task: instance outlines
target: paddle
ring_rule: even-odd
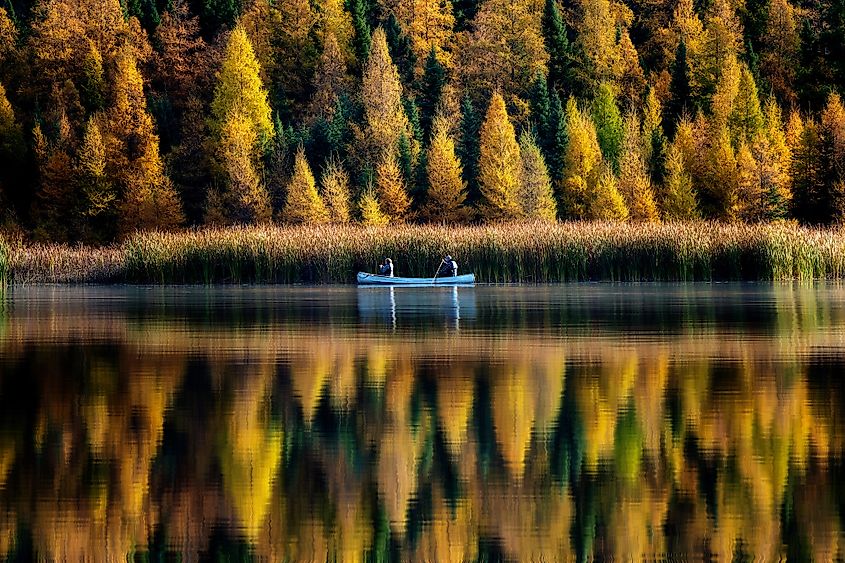
[[[432,283],[435,284],[438,274],[439,274],[440,266],[442,266],[445,261],[444,259],[441,259],[441,261],[437,268],[436,272],[433,278]]]

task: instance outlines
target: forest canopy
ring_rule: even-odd
[[[189,0],[2,0],[0,10],[0,216],[5,230],[18,230],[45,241],[107,243],[139,230],[210,224],[361,222],[367,224],[541,220],[666,221],[704,219],[753,222],[790,219],[809,224],[833,224],[845,221],[845,108],[839,94],[845,86],[845,7],[835,0],[676,0]]]

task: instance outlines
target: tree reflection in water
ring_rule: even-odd
[[[353,289],[14,289],[7,299],[0,337],[0,557],[12,559],[125,559],[133,553],[180,553],[187,561],[217,555],[275,560],[346,561],[398,559],[433,561],[685,558],[834,559],[843,557],[843,368],[845,364],[845,293],[834,287],[728,286],[573,286],[526,288],[431,288],[440,293],[418,296],[399,290],[375,294]]]

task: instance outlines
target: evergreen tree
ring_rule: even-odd
[[[522,215],[518,200],[519,184],[520,150],[516,140],[514,128],[509,119],[503,98],[499,93],[494,93],[480,132],[479,163],[478,181],[482,197],[480,208],[482,217],[489,221],[497,221],[514,219]]]
[[[685,112],[694,113],[697,108],[693,106],[691,98],[690,69],[687,59],[687,51],[685,42],[682,38],[678,45],[674,61],[671,68],[670,97],[666,110],[666,119],[667,131],[674,132],[675,125]]]
[[[371,29],[367,17],[366,4],[366,0],[350,0],[352,19],[352,24],[354,31],[354,52],[359,64],[362,68],[369,57],[371,42]]]
[[[22,130],[9,101],[2,83],[0,83],[0,198],[7,199],[4,203],[8,204],[10,199],[16,204],[19,199],[14,191],[24,191],[19,187],[22,182],[20,176],[21,168],[20,164],[23,160],[25,149]]]
[[[78,173],[77,178],[83,200],[83,220],[85,224],[83,228],[85,238],[94,242],[104,243],[112,240],[116,234],[116,219],[117,195],[113,185],[110,181],[106,170],[107,162],[105,145],[97,122],[92,118],[87,122],[82,144],[78,154]]]
[[[391,59],[396,66],[402,79],[403,84],[407,86],[412,85],[414,78],[414,70],[416,66],[416,55],[413,50],[411,38],[405,33],[395,15],[391,13],[384,26],[384,30]]]
[[[521,166],[520,170],[518,200],[521,207],[522,216],[531,219],[538,219],[543,221],[554,222],[557,217],[557,208],[548,171],[539,147],[531,134],[524,132],[520,138],[520,146]]]
[[[818,125],[810,118],[802,127],[798,142],[793,152],[791,171],[793,186],[792,213],[800,221],[804,223],[818,223],[824,220],[823,210],[820,205],[821,199],[821,193],[824,188],[825,176],[822,164],[822,141],[820,137]]]
[[[480,151],[479,144],[481,121],[479,114],[476,110],[470,97],[466,96],[463,100],[461,108],[460,136],[457,148],[458,157],[463,166],[462,176],[467,185],[468,202],[477,202],[480,198],[480,192],[478,184],[478,166]]]
[[[216,34],[222,26],[232,27],[240,14],[242,7],[241,0],[202,0],[201,20],[207,35],[212,36]]]
[[[304,148],[300,146],[296,153],[293,172],[287,191],[286,203],[282,215],[286,221],[298,223],[323,223],[329,221],[330,215],[323,200],[318,192],[313,174],[305,156]]]
[[[309,111],[310,116],[314,119],[322,117],[330,120],[338,103],[339,97],[348,92],[350,84],[345,61],[336,37],[333,33],[328,33],[325,39],[323,51],[313,81],[313,91]]]
[[[612,88],[609,83],[601,83],[593,101],[591,111],[596,130],[599,145],[603,155],[614,171],[618,170],[623,136],[623,123]]]
[[[546,49],[549,55],[549,84],[552,89],[561,90],[571,88],[570,66],[572,62],[572,55],[568,38],[566,26],[561,16],[556,0],[546,0],[542,20],[542,28]]]
[[[466,184],[462,178],[461,164],[456,155],[454,142],[449,135],[449,128],[445,118],[441,116],[436,116],[433,125],[431,142],[426,156],[428,189],[426,195],[426,201],[422,211],[422,217],[430,222],[447,223],[459,222],[468,219],[468,211],[465,206],[466,198]]]
[[[421,81],[419,104],[420,114],[420,122],[424,140],[429,140],[431,133],[433,120],[442,95],[443,89],[446,84],[446,68],[438,59],[435,49],[432,47],[426,59],[423,74]]]
[[[822,113],[819,130],[820,142],[820,156],[823,179],[818,195],[819,219],[824,224],[839,223],[845,220],[845,109],[838,94],[834,93],[828,97],[828,101]]]
[[[553,181],[558,182],[562,179],[563,175],[564,157],[568,141],[568,136],[566,126],[566,115],[560,98],[557,91],[552,90],[550,98],[548,145],[546,148],[546,158]]]

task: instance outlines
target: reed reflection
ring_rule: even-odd
[[[179,298],[125,296],[122,305],[105,308],[95,294],[75,301],[64,295],[22,294],[7,302],[0,357],[0,558],[75,560],[93,553],[107,559],[176,553],[189,560],[220,556],[312,561],[417,560],[422,561],[636,559],[697,554],[722,560],[740,557],[829,560],[843,557],[843,390],[845,299],[835,289],[757,288],[737,312],[736,291],[748,297],[747,288],[730,287],[704,295],[678,288],[662,299],[631,287],[590,300],[514,288],[459,294],[461,331],[444,310],[456,297],[451,290],[407,305],[396,291],[396,326],[369,315],[365,299],[391,299],[388,293],[289,294],[266,302],[265,293]],[[402,323],[405,312],[429,327],[424,332]]]

